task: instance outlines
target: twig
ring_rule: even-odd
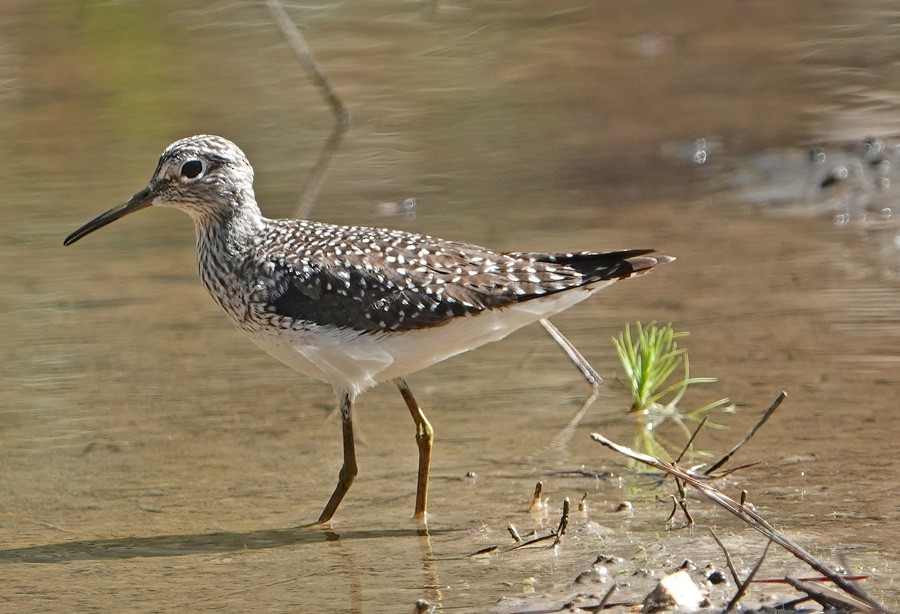
[[[726,560],[726,564],[731,574],[736,586],[740,585],[741,582],[738,575],[736,568],[735,568],[729,552],[724,544],[717,535],[714,530],[710,526],[709,530],[714,539],[723,551]]]
[[[678,502],[676,497],[674,494],[670,494],[672,501],[673,506],[671,511],[668,517],[666,518],[665,523],[667,526],[673,520],[676,512],[678,508]]]
[[[723,614],[726,614],[732,610],[737,605],[748,589],[753,579],[760,568],[772,543],[771,538],[767,543],[760,558],[757,562],[744,582],[740,584],[736,593],[732,599],[728,604],[723,611]]]
[[[556,538],[556,533],[551,532],[546,535],[537,537],[517,544],[513,546],[509,549],[510,551],[515,550],[548,540]]]
[[[507,529],[514,541],[518,543],[522,542],[522,538],[514,525],[510,523],[507,527]]]
[[[591,387],[591,393],[582,403],[579,409],[563,428],[553,438],[548,447],[551,451],[557,451],[561,459],[569,456],[569,444],[577,428],[589,409],[598,398],[601,387],[602,379],[596,371],[568,339],[547,318],[539,321],[548,333],[566,353],[569,358],[576,366]]]
[[[321,151],[311,172],[309,179],[299,200],[295,215],[301,219],[309,216],[316,199],[324,183],[327,170],[333,156],[339,147],[347,128],[342,124],[336,124]]]
[[[790,577],[785,577],[785,581],[793,587],[807,595],[826,609],[849,610],[849,611],[866,610],[866,605],[854,598],[846,595],[839,594],[825,587],[819,587],[810,585],[798,579]]]
[[[591,437],[596,441],[628,457],[656,468],[679,478],[696,489],[707,498],[747,523],[752,528],[770,539],[807,564],[815,570],[829,578],[840,589],[863,602],[873,609],[884,612],[885,608],[866,595],[859,589],[795,542],[780,533],[750,506],[742,506],[710,484],[677,467],[613,442],[598,433],[592,433]]]
[[[560,332],[558,328],[547,319],[541,319],[540,323],[550,335],[562,348],[571,360],[581,372],[586,381],[595,389],[598,389],[602,383],[602,378],[572,343]]]
[[[351,122],[351,115],[326,78],[301,32],[291,20],[281,3],[277,0],[267,0],[267,6],[275,22],[281,30],[290,46],[309,72],[320,92],[336,118],[336,123],[315,164],[298,204],[296,215],[302,218],[307,217],[324,182],[325,174],[330,162]]]
[[[720,479],[728,476],[737,471],[741,470],[761,464],[761,461],[753,461],[730,469],[717,474],[714,476],[709,476],[715,479]]]
[[[556,531],[556,537],[551,547],[557,546],[566,532],[568,524],[570,505],[569,497],[564,498],[562,514]]]
[[[542,491],[543,486],[542,481],[538,481],[535,486],[534,490],[531,504],[529,510],[533,512],[538,510],[542,508],[542,503],[541,499]]]
[[[329,83],[314,56],[312,50],[299,30],[290,18],[281,3],[277,0],[267,0],[267,5],[276,23],[281,29],[298,58],[303,62],[326,101],[335,115],[339,124],[348,127],[351,119],[349,112]]]
[[[500,546],[494,545],[479,550],[466,556],[469,558],[486,555],[486,554],[490,554],[498,550]]]
[[[704,475],[709,475],[729,460],[756,432],[771,416],[778,408],[787,395],[786,391],[782,391],[756,424],[730,451],[714,464],[704,471]]]
[[[678,503],[682,510],[686,518],[689,527],[693,527],[695,523],[687,507],[686,497],[678,498]]]
[[[764,578],[762,579],[754,579],[753,582],[759,584],[789,584],[790,582],[785,578]],[[829,578],[822,576],[817,576],[815,577],[810,577],[792,578],[792,580],[803,582],[826,582],[830,581]],[[867,575],[842,575],[843,579],[850,581],[855,581],[866,580],[871,577]]]
[[[598,612],[602,611],[613,594],[618,588],[618,584],[613,584],[607,592],[603,596],[598,604],[589,608],[583,608],[588,609]]]
[[[709,416],[704,416],[701,421],[696,428],[685,445],[683,449],[674,462],[676,463],[680,462],[689,449],[692,443],[709,418]]]
[[[686,494],[684,487],[681,481],[675,478],[675,481],[678,492],[678,498],[674,495],[670,495],[673,501],[673,507],[672,511],[666,520],[666,524],[669,524],[674,518],[675,513],[680,506],[685,516],[689,526],[693,526],[695,523],[687,507]]]

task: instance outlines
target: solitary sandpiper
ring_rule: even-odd
[[[200,279],[215,301],[252,340],[284,364],[332,385],[338,399],[343,431],[343,464],[336,487],[318,520],[328,523],[357,475],[351,409],[357,395],[383,381],[394,380],[415,422],[419,457],[415,516],[425,518],[433,430],[403,377],[460,353],[500,339],[523,326],[557,314],[616,281],[639,275],[674,258],[655,254],[653,249],[565,253],[497,252],[479,246],[395,230],[354,226],[342,226],[297,219],[268,219],[260,213],[253,190],[254,171],[244,154],[235,144],[218,136],[198,135],[175,142],[163,152],[148,186],[123,203],[89,222],[64,239],[65,246],[130,213],[150,206],[173,207],[190,214],[196,230]]]

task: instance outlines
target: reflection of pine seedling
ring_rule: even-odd
[[[626,380],[631,390],[632,402],[630,413],[636,418],[635,448],[649,455],[663,459],[671,459],[672,452],[677,454],[681,448],[658,435],[658,428],[666,422],[673,422],[689,439],[691,434],[685,423],[689,421],[698,422],[715,409],[722,408],[726,411],[732,411],[734,407],[726,397],[693,410],[682,411],[678,406],[690,385],[716,382],[715,378],[690,377],[687,350],[678,347],[677,339],[687,336],[688,332],[674,332],[671,323],[658,327],[654,321],[645,326],[638,321],[635,325],[636,336],[632,336],[632,326],[628,325],[613,342],[626,373]],[[673,377],[679,381],[667,384]]]

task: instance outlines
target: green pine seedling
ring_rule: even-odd
[[[691,434],[685,421],[697,422],[714,410],[733,411],[734,407],[726,397],[693,410],[681,411],[679,404],[690,386],[716,382],[715,378],[691,377],[686,349],[678,347],[677,340],[687,336],[688,332],[676,332],[670,323],[659,327],[654,321],[645,326],[638,321],[635,326],[636,335],[632,335],[631,325],[627,325],[622,333],[613,341],[626,375],[626,381],[632,395],[632,404],[629,412],[635,416],[636,421],[635,448],[647,454],[663,459],[671,459],[671,454],[680,452],[681,447],[663,438],[658,432],[658,428],[666,422],[674,423],[684,433],[687,441]],[[667,383],[674,378],[674,383]]]

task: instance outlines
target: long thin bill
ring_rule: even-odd
[[[148,187],[139,192],[126,202],[115,207],[93,219],[69,235],[64,241],[65,246],[71,245],[85,236],[131,213],[143,209],[152,205],[153,193],[150,187]]]

